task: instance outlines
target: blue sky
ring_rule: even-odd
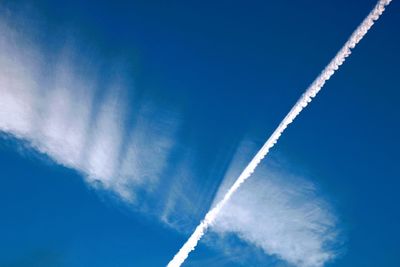
[[[306,88],[335,54],[374,5],[375,1],[255,1],[203,1],[199,2],[175,1],[168,3],[153,1],[72,1],[66,2],[17,0],[0,2],[0,266],[165,266],[186,240],[207,211],[221,196]],[[399,113],[397,106],[399,61],[399,3],[394,1],[346,62],[280,140],[252,177],[225,208],[218,220],[183,266],[400,266],[398,245],[400,216],[398,187]]]

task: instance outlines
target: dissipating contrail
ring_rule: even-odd
[[[181,266],[188,256],[190,252],[194,250],[201,238],[209,227],[215,220],[221,210],[241,185],[249,178],[263,158],[267,155],[269,151],[276,143],[286,128],[312,100],[322,88],[326,82],[344,62],[346,58],[350,55],[352,50],[366,34],[373,25],[375,21],[377,21],[384,11],[386,6],[393,0],[380,0],[368,15],[355,30],[344,45],[319,75],[306,90],[300,98],[281,122],[276,129],[246,167],[221,200],[209,211],[183,246],[168,264],[167,267],[177,267]]]

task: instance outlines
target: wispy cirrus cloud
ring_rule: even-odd
[[[254,179],[250,181],[239,190],[237,195],[225,208],[211,229],[220,234],[233,233],[243,240],[261,249],[268,255],[274,256],[296,266],[322,266],[327,262],[333,259],[337,254],[334,247],[338,234],[337,221],[326,202],[318,196],[314,185],[303,178],[297,177],[283,171],[266,167],[260,169],[255,175]]]
[[[62,47],[51,51],[45,51],[38,46],[38,42],[28,34],[20,32],[8,19],[4,18],[0,21],[0,96],[0,132],[10,135],[24,141],[32,148],[46,155],[57,163],[82,173],[89,184],[111,190],[127,201],[132,202],[135,198],[135,190],[151,190],[160,178],[160,174],[168,158],[170,149],[174,142],[174,137],[178,124],[177,118],[173,112],[168,112],[146,100],[132,101],[133,89],[132,83],[126,79],[126,75],[113,71],[114,66],[108,66],[109,72],[103,76],[99,66],[94,59],[84,57],[76,46],[67,41]],[[132,105],[136,105],[133,113]],[[150,156],[157,154],[156,158]]]
[[[256,254],[257,249],[261,249],[266,255],[297,266],[321,266],[335,258],[339,254],[337,249],[340,239],[340,229],[336,215],[332,208],[319,192],[317,187],[311,180],[292,172],[286,171],[289,165],[273,158],[268,164],[262,164],[258,170],[254,173],[254,177],[242,186],[234,197],[224,208],[211,228],[212,232],[217,234],[221,240],[230,235],[236,236],[254,249],[247,248],[247,254]],[[231,177],[236,177],[252,152],[253,145],[249,142],[244,142],[239,148],[214,201],[214,205],[221,199],[226,191],[234,181]],[[215,241],[209,240],[219,247],[223,246],[226,254],[230,256],[249,259],[249,255],[235,255],[235,248],[228,242]]]

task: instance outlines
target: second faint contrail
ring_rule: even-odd
[[[286,128],[312,100],[339,67],[343,64],[345,60],[351,53],[351,51],[365,35],[375,22],[381,15],[384,11],[386,6],[390,4],[391,0],[380,0],[373,9],[353,33],[348,40],[326,67],[307,89],[261,148],[242,172],[235,182],[225,195],[221,201],[207,213],[203,221],[198,225],[193,233],[179,251],[169,263],[166,267],[179,267],[186,259],[191,251],[194,250],[202,236],[208,228],[215,220],[220,211],[231,197],[235,193],[242,183],[248,179],[254,171],[262,159],[267,155],[269,151],[276,143]]]

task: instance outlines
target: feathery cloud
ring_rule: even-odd
[[[76,46],[66,44],[59,52],[51,51],[42,52],[33,38],[18,31],[7,19],[3,18],[0,22],[0,91],[0,132],[7,134],[24,141],[32,148],[46,155],[59,164],[80,172],[89,184],[111,190],[128,202],[134,202],[136,189],[150,190],[159,179],[162,170],[168,158],[170,148],[173,144],[178,121],[172,112],[163,112],[162,108],[145,101],[132,102],[128,96],[133,89],[132,85],[121,78],[122,74],[114,75],[111,70],[107,77],[101,77],[100,68],[94,62],[81,56]],[[131,112],[130,105],[137,105],[135,113]],[[47,53],[56,55],[49,59]],[[163,113],[169,116],[159,116]]]

